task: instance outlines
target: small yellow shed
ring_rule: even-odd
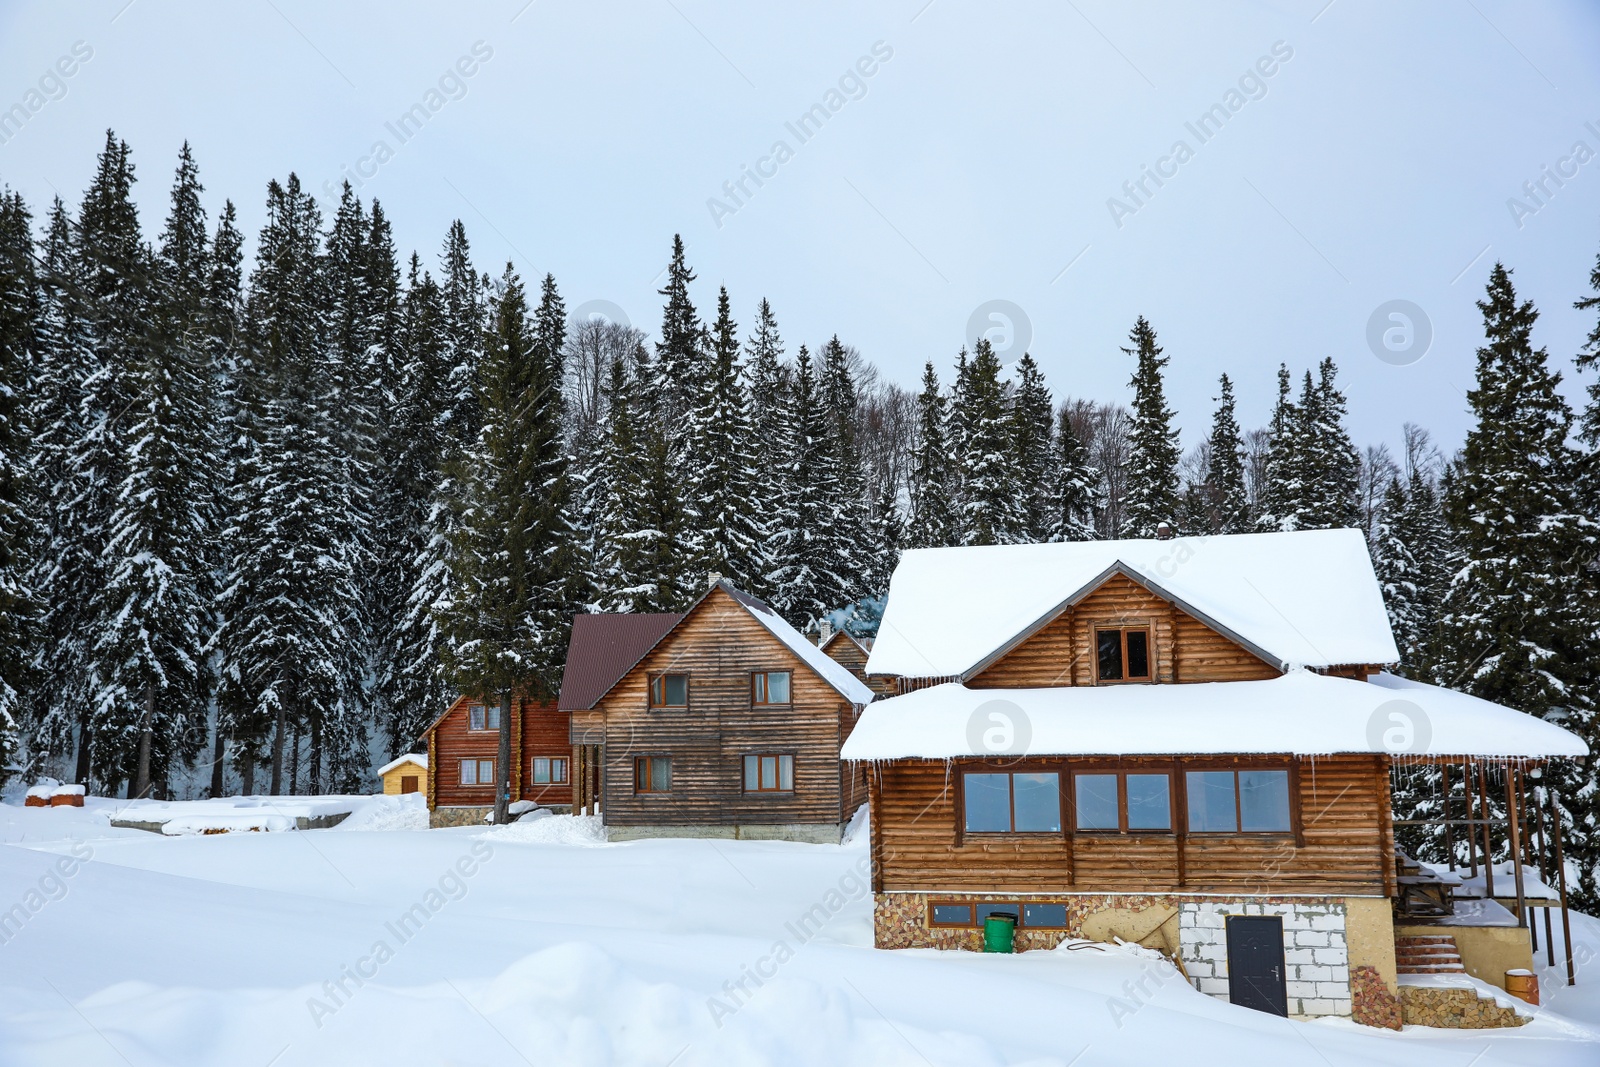
[[[388,795],[395,795],[421,792],[425,791],[427,777],[428,757],[424,754],[407,753],[378,769],[378,773],[383,783],[383,794]]]

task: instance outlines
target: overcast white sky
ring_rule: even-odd
[[[295,171],[314,190],[364,168],[362,195],[382,200],[402,246],[433,264],[449,221],[464,219],[480,269],[554,273],[570,306],[607,299],[652,333],[659,323],[658,281],[674,231],[684,234],[704,311],[726,283],[742,325],[770,297],[791,348],[838,334],[907,385],[931,356],[945,378],[978,306],[1003,299],[1025,310],[1035,352],[1055,392],[1125,400],[1131,360],[1117,352],[1137,314],[1148,315],[1172,358],[1168,387],[1189,447],[1206,431],[1219,371],[1235,377],[1246,426],[1266,421],[1280,360],[1299,371],[1330,354],[1340,363],[1358,442],[1397,441],[1402,421],[1422,422],[1453,448],[1465,431],[1482,287],[1494,258],[1504,258],[1543,313],[1536,338],[1566,365],[1594,321],[1572,310],[1600,250],[1600,159],[1577,165],[1574,143],[1600,153],[1600,13],[1593,4],[1490,1],[1403,5],[1321,0],[1161,6],[1092,0],[1002,5],[919,0],[786,6],[659,0],[332,5],[301,0],[241,0],[229,4],[107,1],[0,5],[0,109],[44,101],[0,147],[0,177],[43,211],[56,191],[76,206],[108,126],[133,146],[147,233],[158,232],[179,144],[193,143],[213,216],[232,197],[250,235],[261,225],[265,181]],[[1410,366],[1381,363],[1365,340],[1372,311],[1393,298],[1416,302],[1434,327],[1430,351]],[[27,95],[79,41],[93,56],[42,95]],[[1570,177],[1538,206],[1522,190],[1565,160]],[[838,108],[805,142],[787,127],[816,103]],[[387,126],[416,104],[437,106],[403,144]],[[1215,104],[1238,108],[1203,142],[1188,126]],[[476,43],[482,59],[430,101],[427,94]],[[1148,166],[1170,174],[1135,202],[1121,190]],[[748,167],[770,174],[735,203],[722,190]],[[1276,45],[1283,58],[1231,100],[1226,96]],[[866,56],[871,73],[826,96]],[[1517,220],[1506,202],[1515,195],[1537,211]],[[1193,157],[1162,162],[1181,139]],[[782,140],[793,158],[763,162]],[[1113,218],[1111,196],[1136,210]],[[371,161],[380,140],[393,158]]]

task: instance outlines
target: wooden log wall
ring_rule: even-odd
[[[861,769],[839,762],[840,745],[855,721],[849,703],[727,594],[718,588],[587,713],[573,714],[572,742],[594,741],[597,728],[603,733],[602,804],[607,823],[614,826],[836,824],[848,817],[863,790]],[[747,795],[743,788],[743,756],[765,753],[794,755],[794,792]],[[672,757],[672,789],[663,795],[635,793],[634,759],[652,755]],[[766,670],[791,671],[791,705],[752,706],[750,674]],[[667,672],[689,674],[688,708],[649,708],[648,691],[650,676]]]
[[[987,769],[985,764],[908,759],[870,767],[874,816],[875,877],[879,891],[1056,892],[1063,891],[1390,895],[1393,834],[1387,819],[1388,762],[1384,756],[1357,755],[1298,760],[1239,758],[1228,762],[1207,758],[1203,766],[1292,767],[1296,832],[1277,834],[1092,834],[1071,832],[1070,788],[1064,783],[1063,834],[973,835],[959,832],[956,776],[964,769]],[[1031,761],[1065,774],[1073,767],[1104,769],[1108,761],[1060,757]],[[1131,758],[1115,761],[1122,770],[1174,770],[1171,759]],[[1201,765],[1177,761],[1173,783],[1178,828],[1185,826],[1181,770]]]

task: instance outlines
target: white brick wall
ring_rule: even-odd
[[[1239,900],[1226,903],[1183,903],[1180,907],[1180,950],[1185,968],[1199,991],[1226,1000],[1229,994],[1227,977],[1226,918],[1230,915],[1275,915],[1283,918],[1288,1009],[1291,1016],[1350,1015],[1352,1010],[1345,922],[1345,907],[1341,901],[1330,904],[1267,904]]]

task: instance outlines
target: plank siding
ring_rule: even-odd
[[[602,807],[609,826],[837,825],[848,817],[864,788],[860,768],[841,764],[838,751],[854,722],[852,706],[724,591],[716,589],[588,712],[572,716],[572,742],[603,741]],[[741,762],[746,754],[788,754],[794,757],[793,793],[745,794]],[[750,673],[762,670],[791,671],[791,705],[752,706]],[[648,707],[649,678],[661,672],[689,674],[688,706],[680,710]],[[661,794],[635,793],[634,759],[653,755],[672,758],[672,790]]]
[[[1116,573],[1091,593],[966,683],[973,688],[1026,688],[1097,684],[1094,631],[1097,626],[1147,626],[1151,630],[1152,680],[1157,683],[1231,681],[1276,678],[1281,672],[1237,643],[1124,576]]]
[[[895,696],[898,691],[893,676],[867,676],[865,669],[869,653],[847,635],[840,633],[832,637],[823,647],[825,654],[848,669],[879,697]]]
[[[875,877],[881,891],[1061,892],[1164,892],[1278,894],[1386,894],[1389,888],[1388,861],[1393,851],[1392,829],[1387,821],[1387,770],[1384,756],[1359,755],[1300,760],[1295,777],[1299,835],[1289,834],[1132,835],[1128,834],[964,835],[958,832],[955,779],[963,764],[921,760],[892,761],[873,767]],[[1119,761],[1123,770],[1172,768],[1173,760],[1127,758]],[[1074,765],[1105,767],[1106,760],[1053,758],[1036,762],[1065,770]],[[1283,762],[1239,758],[1239,766],[1279,765]],[[1173,785],[1181,793],[1181,775]]]
[[[493,806],[494,785],[461,786],[459,761],[466,758],[498,759],[499,730],[469,730],[468,704],[480,702],[460,696],[429,732],[429,752],[430,806]],[[513,764],[511,771],[512,796],[542,804],[565,805],[571,804],[571,783],[534,786],[531,781],[533,755],[571,758],[567,714],[559,711],[555,702],[518,699],[513,702]]]

